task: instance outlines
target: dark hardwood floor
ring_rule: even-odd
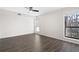
[[[55,39],[40,35],[36,34],[28,34],[30,35],[25,35],[13,37],[10,38],[0,39],[0,52],[79,52],[79,45],[70,43],[69,42],[65,42],[60,40]]]

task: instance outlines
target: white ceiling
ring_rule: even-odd
[[[1,9],[3,9],[15,12],[25,14],[35,16],[43,15],[44,14],[57,10],[63,8],[61,7],[35,7],[33,8],[39,10],[39,13],[35,12],[30,12],[23,7],[1,7]]]

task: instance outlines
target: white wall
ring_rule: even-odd
[[[39,34],[47,36],[54,38],[55,38],[66,41],[72,42],[78,44],[79,44],[79,40],[78,39],[74,39],[68,38],[64,36],[64,24],[65,20],[64,22],[64,16],[67,15],[71,14],[75,12],[79,12],[79,8],[73,8],[75,7],[71,8],[65,8],[58,10],[57,10],[46,15],[39,16],[38,18],[39,22],[40,30]]]
[[[17,15],[17,13],[5,10],[1,10],[0,8],[0,38],[4,38],[9,37],[21,35],[33,33],[34,31],[34,17],[28,16],[21,16]]]

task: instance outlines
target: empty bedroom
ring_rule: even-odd
[[[79,52],[79,8],[77,7],[0,7],[0,52]]]

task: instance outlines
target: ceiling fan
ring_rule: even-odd
[[[24,8],[30,12],[31,11],[37,13],[35,12],[39,12],[39,10],[37,10],[32,7],[26,7]],[[25,15],[27,14],[18,13],[18,15]]]
[[[39,10],[37,10],[32,7],[24,7],[30,11],[35,12],[39,12]]]

